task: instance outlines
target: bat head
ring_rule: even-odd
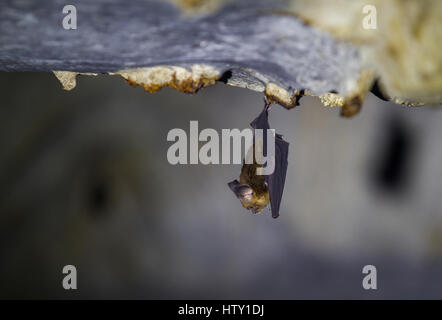
[[[242,202],[247,202],[245,203],[252,201],[254,192],[252,188],[247,184],[241,184],[236,180],[235,180],[227,184],[234,193],[241,201]]]
[[[255,214],[259,213],[268,205],[269,201],[269,193],[267,192],[261,195],[257,194],[252,187],[247,184],[240,184],[236,179],[228,184],[230,188],[239,199],[240,199],[242,206],[250,210]]]

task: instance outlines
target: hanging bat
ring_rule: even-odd
[[[247,164],[244,160],[240,176],[240,181],[235,180],[227,184],[230,188],[241,201],[242,206],[253,212],[254,214],[259,213],[270,203],[271,207],[272,217],[276,219],[279,215],[279,210],[284,187],[287,168],[288,149],[289,143],[283,140],[282,135],[275,134],[275,167],[273,173],[269,175],[256,175],[256,169],[264,166],[255,162],[255,156],[253,163]],[[266,134],[266,130],[270,129],[268,121],[268,111],[271,105],[266,101],[264,109],[257,118],[252,121],[251,126],[254,130],[259,129],[263,129],[263,151],[265,157],[266,155]],[[251,148],[253,150],[256,146],[257,142],[254,135],[254,142]]]

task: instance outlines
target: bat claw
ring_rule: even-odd
[[[264,101],[265,105],[264,106],[264,110],[267,111],[271,109],[271,107],[272,103],[266,98],[268,97],[264,97]]]

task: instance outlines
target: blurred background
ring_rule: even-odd
[[[289,166],[280,217],[273,220],[267,209],[263,215],[253,215],[243,208],[226,185],[239,176],[241,165],[170,165],[165,157],[171,143],[165,139],[170,129],[181,128],[188,132],[190,120],[199,120],[199,129],[246,128],[263,107],[262,94],[221,84],[205,89],[192,97],[167,88],[151,96],[140,88],[131,88],[117,76],[79,77],[77,88],[69,92],[63,91],[54,75],[43,73],[8,73],[0,72],[0,298],[121,298],[194,299],[415,298],[442,298],[442,111],[428,107],[404,107],[383,101],[370,94],[360,114],[350,119],[340,118],[338,108],[323,107],[317,98],[304,97],[300,106],[290,111],[275,105],[270,114],[270,124],[290,142]],[[376,265],[378,274],[377,290],[366,291],[362,287],[362,267],[369,264]],[[76,266],[78,274],[78,290],[64,291],[62,267],[69,264]]]

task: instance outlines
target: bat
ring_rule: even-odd
[[[275,134],[275,165],[274,172],[269,175],[256,175],[256,169],[264,166],[259,164],[254,160],[252,164],[246,164],[244,160],[239,180],[231,181],[228,185],[235,195],[240,199],[242,206],[250,210],[255,214],[259,213],[270,203],[272,215],[273,219],[279,217],[279,211],[283,193],[288,163],[288,155],[289,143],[283,140],[283,135]],[[270,129],[268,121],[268,111],[270,107],[270,103],[266,102],[264,109],[250,124],[253,129],[263,129],[263,154],[266,156],[267,137],[266,130]],[[249,149],[255,148],[257,143],[254,133],[254,141],[253,146]]]

